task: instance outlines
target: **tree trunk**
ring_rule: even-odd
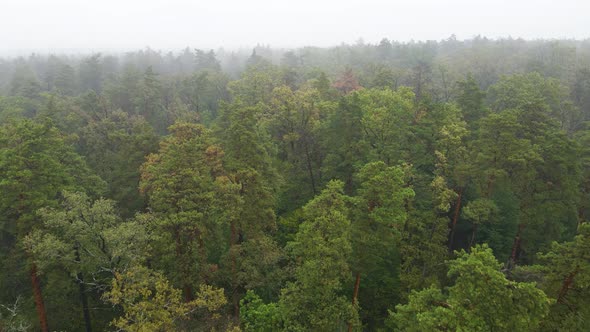
[[[434,234],[436,230],[437,223],[436,221],[432,223],[432,225],[429,237],[429,242],[431,242],[433,238]],[[421,280],[423,282],[426,276],[427,268],[427,263],[425,260],[422,267]]]
[[[462,200],[463,189],[461,188],[458,192],[457,200],[456,200],[451,227],[451,232],[449,242],[449,251],[452,251],[453,245],[454,243],[455,229],[460,213],[461,206]]]
[[[87,297],[82,273],[78,273],[77,275],[79,287],[80,299],[82,304],[85,327],[86,332],[92,332],[91,321],[90,313],[89,308],[88,301]]]
[[[557,302],[558,303],[564,303],[565,296],[566,296],[568,292],[571,287],[575,277],[578,272],[578,268],[577,268],[565,278],[562,284],[562,286],[558,295]]]
[[[91,332],[92,330],[91,320],[85,286],[82,272],[77,272],[77,281],[79,288],[80,299],[81,301],[86,332]],[[76,262],[80,263],[81,261],[79,251],[79,249],[76,245],[75,252],[75,258]]]
[[[469,251],[471,251],[471,249],[474,245],[475,243],[476,235],[478,227],[478,225],[477,223],[473,225],[472,233],[469,247]]]
[[[183,258],[184,252],[182,245],[182,241],[180,235],[180,230],[175,228],[176,256],[177,262],[181,262],[179,263],[183,266],[180,266],[179,270],[182,276],[183,289],[183,293],[185,302],[189,302],[193,300],[192,290],[192,286],[190,284],[188,280],[188,275],[186,263]]]
[[[508,267],[511,268],[515,265],[518,253],[520,249],[521,237],[521,232],[523,228],[523,224],[519,224],[518,231],[516,235],[514,240],[511,254],[509,262]]]
[[[208,283],[209,279],[209,271],[205,271],[205,267],[207,266],[207,254],[205,244],[200,229],[197,228],[195,231],[195,235],[197,238],[199,258],[199,263],[201,267],[201,280],[206,284]]]
[[[239,321],[239,313],[240,309],[239,305],[239,301],[237,274],[237,268],[236,253],[232,249],[237,245],[238,239],[238,235],[236,226],[234,221],[232,221],[230,226],[231,230],[230,247],[231,263],[232,285],[232,302],[234,310],[234,317],[236,321]]]
[[[312,163],[311,165],[311,160],[307,143],[304,144],[305,148],[306,156],[306,161],[312,189],[313,194],[316,195],[316,186],[314,177],[313,172]]]
[[[33,262],[30,269],[30,274],[33,291],[36,310],[37,312],[40,324],[40,328],[42,332],[48,332],[49,330],[48,328],[47,317],[42,295],[39,278],[38,279],[36,266]]]
[[[353,308],[355,304],[356,304],[358,296],[360,284],[361,277],[360,272],[357,272],[356,274],[356,278],[354,286],[352,301]],[[348,332],[352,332],[353,327],[352,322],[349,322],[348,325]]]

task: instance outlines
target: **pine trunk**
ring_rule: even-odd
[[[34,297],[35,305],[39,320],[40,324],[40,328],[42,332],[48,332],[49,330],[48,328],[47,317],[42,295],[40,283],[37,273],[37,269],[35,264],[33,263],[30,270],[30,274]]]
[[[82,272],[77,272],[77,280],[79,288],[79,293],[82,306],[84,320],[85,324],[85,328],[86,332],[90,332],[92,331],[90,314],[88,302],[83,276]],[[75,252],[75,256],[76,262],[80,263],[81,261],[78,247],[76,247]]]
[[[565,296],[566,296],[573,283],[574,279],[578,272],[578,269],[576,269],[565,278],[562,284],[562,286],[558,295],[557,302],[558,303],[564,303]]]
[[[177,262],[181,262],[180,270],[182,274],[183,289],[183,293],[185,302],[189,302],[193,300],[192,290],[192,286],[190,284],[188,280],[189,278],[187,270],[186,272],[187,266],[182,263],[186,263],[183,258],[184,254],[184,249],[183,249],[181,237],[179,229],[176,229],[175,232],[176,252],[176,256]]]
[[[478,227],[478,224],[474,224],[473,226],[471,238],[469,248],[470,248],[469,251],[471,251],[471,248],[475,245],[475,241]]]
[[[307,166],[310,179],[310,182],[312,189],[313,194],[316,195],[316,186],[314,177],[313,172],[312,163],[311,165],[311,160],[308,148],[307,143],[305,143],[306,159]]]
[[[514,240],[511,254],[509,263],[509,267],[511,268],[515,265],[520,248],[521,238],[521,234],[523,227],[522,223],[518,228],[518,231],[516,235]]]
[[[458,219],[460,212],[462,200],[463,189],[460,189],[457,194],[457,198],[453,215],[453,217],[451,225],[451,232],[449,242],[449,250],[452,251],[453,246],[454,242],[455,230]]]
[[[78,273],[77,275],[79,287],[80,299],[82,304],[83,314],[85,324],[85,328],[86,332],[92,332],[91,321],[90,313],[89,308],[87,296],[82,273]]]
[[[356,278],[354,286],[352,301],[353,308],[355,304],[356,304],[358,296],[360,284],[361,277],[360,272],[357,272],[356,274]],[[352,322],[349,322],[348,325],[348,332],[352,332],[353,327]]]
[[[231,250],[237,245],[238,239],[238,235],[236,226],[234,221],[232,221],[230,226],[231,230],[230,247],[231,262],[232,284],[232,302],[234,310],[234,317],[236,321],[239,321],[239,313],[240,309],[239,305],[239,301],[237,274],[237,270],[236,253]]]

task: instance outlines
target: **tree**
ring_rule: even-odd
[[[217,117],[220,102],[229,100],[229,94],[226,88],[228,77],[220,72],[207,70],[195,73],[190,76],[183,79],[180,83],[178,90],[179,97],[182,102],[187,105],[189,111],[197,113],[202,122],[207,124]]]
[[[102,73],[101,54],[97,53],[90,56],[84,59],[80,64],[79,71],[80,91],[85,92],[89,90],[99,93],[102,91],[102,86],[103,80]]]
[[[390,317],[390,327],[406,331],[444,331],[448,330],[483,331],[498,330],[537,331],[542,320],[548,312],[550,301],[545,294],[531,283],[508,281],[500,270],[502,265],[494,258],[492,250],[485,245],[472,248],[471,253],[459,252],[457,259],[449,262],[448,276],[454,284],[442,290],[434,286],[420,291],[414,291],[410,296],[409,304],[398,305]]]
[[[255,257],[246,258],[257,251],[246,251],[257,247],[253,245],[248,245],[247,241],[261,241],[268,244],[265,237],[276,230],[275,210],[276,202],[276,195],[280,179],[273,165],[267,133],[257,120],[261,113],[260,106],[248,106],[244,104],[239,99],[230,104],[225,105],[219,122],[218,132],[225,154],[226,179],[228,183],[227,188],[234,188],[226,192],[226,202],[233,202],[227,210],[230,229],[230,246],[224,260],[224,265],[231,277],[232,303],[234,307],[234,316],[239,319],[239,300],[244,292],[244,286],[251,282],[260,283],[240,276],[253,277],[260,274],[252,274],[246,275],[240,272],[248,268],[242,263],[249,260],[256,261]],[[278,248],[269,244],[269,249]]]
[[[518,259],[534,259],[533,253],[546,249],[554,238],[564,240],[573,237],[577,223],[576,204],[579,194],[580,175],[579,160],[576,156],[576,143],[567,137],[563,125],[556,112],[563,110],[562,100],[559,96],[559,84],[550,80],[543,80],[537,73],[526,76],[517,76],[504,79],[490,89],[495,94],[496,102],[494,107],[514,107],[489,116],[481,121],[480,138],[492,134],[496,143],[490,142],[485,143],[487,152],[478,153],[478,157],[493,158],[487,160],[488,174],[480,178],[488,183],[478,183],[484,195],[494,194],[492,188],[495,183],[509,182],[512,190],[519,201],[520,211],[518,229],[514,238],[510,266]],[[493,133],[489,129],[493,127],[499,128],[502,123],[504,133]],[[496,118],[493,124],[487,121]],[[473,145],[479,145],[481,140]]]
[[[361,100],[359,92],[355,92],[341,98],[335,111],[329,114],[324,131],[324,148],[327,153],[323,163],[323,172],[327,178],[333,178],[342,180],[345,184],[345,193],[352,195],[354,187],[353,178],[355,170],[367,163],[367,154],[368,150],[367,143],[363,138],[363,129],[362,125],[363,113]]]
[[[290,283],[282,290],[279,305],[287,327],[293,330],[332,330],[351,322],[352,326],[358,326],[358,318],[357,313],[358,303],[353,305],[348,298],[342,295],[342,291],[350,280],[350,267],[348,262],[352,251],[351,238],[351,227],[347,205],[348,198],[343,193],[343,183],[339,181],[331,181],[324,190],[304,207],[305,221],[301,224],[294,241],[288,244],[288,249],[298,262],[295,268],[295,281]]]
[[[473,180],[480,197],[491,199],[500,190],[510,193],[519,204],[520,212],[515,223],[520,225],[511,230],[515,240],[512,246],[510,260],[515,261],[519,250],[524,222],[522,218],[527,216],[523,212],[523,194],[534,182],[537,175],[535,166],[541,159],[538,145],[532,145],[530,140],[514,134],[524,130],[522,125],[518,121],[518,112],[514,110],[508,110],[495,114],[491,114],[481,120],[478,138],[473,142],[474,156]],[[500,214],[507,213],[501,210]],[[508,233],[502,236],[509,237]]]
[[[273,303],[265,304],[259,296],[253,291],[249,290],[240,302],[240,318],[245,331],[250,331],[271,332],[281,330],[282,326],[282,322],[279,307],[277,303]]]
[[[59,193],[66,189],[74,190],[78,189],[87,191],[92,194],[101,193],[105,185],[99,178],[92,174],[80,156],[75,153],[72,147],[67,144],[62,136],[50,121],[36,123],[30,120],[22,120],[0,127],[0,173],[3,179],[0,183],[0,206],[2,237],[8,240],[3,241],[5,250],[18,253],[20,248],[17,244],[21,244],[26,235],[41,225],[36,212],[39,208],[56,206]],[[29,273],[40,323],[41,330],[48,331],[47,319],[41,291],[41,283],[37,271],[37,265],[30,260]]]
[[[586,68],[587,69],[581,69],[575,73],[575,80],[573,84],[572,91],[572,97],[573,101],[576,106],[580,111],[580,121],[590,121],[590,69]],[[577,123],[576,129],[580,128],[581,123]]]
[[[352,69],[348,68],[342,74],[340,78],[335,81],[332,85],[335,89],[339,90],[344,95],[362,88],[358,82],[357,78],[354,75]]]
[[[293,206],[298,207],[304,202],[308,200],[318,192],[321,179],[320,169],[324,153],[320,145],[319,133],[323,108],[318,90],[312,89],[301,89],[295,92],[286,86],[273,89],[273,97],[269,106],[267,118],[269,131],[278,147],[278,158],[284,162],[293,186],[285,188],[283,199],[283,204],[288,206],[287,210],[293,210]],[[297,185],[305,182],[305,186]]]
[[[177,123],[169,128],[171,134],[161,142],[158,153],[150,154],[141,168],[140,192],[147,196],[148,205],[156,216],[155,228],[162,232],[162,237],[158,247],[164,257],[169,255],[175,258],[163,264],[171,264],[172,279],[182,287],[186,302],[193,300],[193,286],[204,282],[207,271],[207,253],[206,242],[208,234],[215,228],[220,215],[216,192],[218,185],[215,178],[223,173],[221,159],[223,151],[211,142],[209,131],[201,125],[185,123]]]
[[[107,82],[104,86],[103,94],[108,102],[110,109],[119,109],[131,115],[139,115],[140,110],[139,105],[144,99],[141,95],[142,83],[142,73],[133,65],[127,65],[121,71],[116,79]],[[147,88],[145,92],[150,92]],[[155,93],[157,91],[150,91]],[[91,105],[96,107],[97,105]],[[151,79],[155,77],[150,77]]]
[[[581,163],[582,179],[580,186],[580,203],[578,207],[578,222],[589,221],[590,219],[590,122],[587,122],[584,130],[577,132],[574,138],[579,144],[580,149],[579,154]]]
[[[89,167],[95,171],[107,184],[107,197],[118,202],[121,214],[126,217],[131,216],[145,207],[145,203],[138,190],[140,177],[139,169],[148,154],[156,151],[158,139],[153,129],[142,117],[132,116],[120,111],[116,111],[96,121],[92,121],[80,130],[79,134],[78,149],[83,156],[85,156]]]
[[[459,90],[459,94],[457,98],[457,103],[463,114],[465,121],[473,128],[474,124],[482,117],[486,115],[486,110],[484,107],[484,102],[486,94],[480,89],[479,85],[471,74],[469,74],[464,81],[457,82]]]
[[[25,97],[31,99],[37,99],[39,96],[39,94],[42,90],[41,84],[35,74],[30,67],[23,65],[17,67],[13,75],[12,79],[10,83],[10,91],[11,95],[16,96],[20,96]]]
[[[86,124],[90,118],[89,115],[81,111],[78,100],[68,97],[63,97],[58,95],[43,93],[40,98],[41,106],[37,114],[38,118],[46,118],[51,119],[57,128],[64,134],[73,134],[78,129]]]
[[[590,313],[589,307],[590,291],[590,224],[584,223],[579,226],[578,234],[572,241],[561,243],[553,242],[550,251],[539,255],[541,265],[536,267],[542,273],[542,287],[550,296],[556,300],[551,307],[549,315],[543,324],[542,329],[547,331],[562,330],[585,330]]]
[[[414,196],[414,192],[407,184],[407,170],[399,166],[388,166],[382,161],[366,164],[358,173],[358,179],[361,184],[357,192],[356,203],[353,220],[351,227],[351,239],[353,251],[351,263],[351,269],[355,275],[355,284],[353,292],[353,304],[359,299],[363,306],[361,312],[364,321],[368,321],[368,327],[374,329],[381,324],[387,313],[388,306],[399,298],[400,250],[402,232],[408,217],[407,206]]]
[[[205,70],[220,71],[221,69],[219,62],[216,58],[215,52],[212,50],[206,52],[198,49],[195,51],[196,55],[196,60],[195,71],[201,71]]]
[[[147,258],[149,247],[148,243],[150,239],[143,225],[135,221],[122,223],[115,210],[113,201],[100,199],[93,202],[83,193],[63,192],[63,199],[59,208],[45,208],[38,211],[44,227],[36,229],[24,239],[24,243],[40,273],[47,272],[53,268],[64,269],[78,286],[81,305],[86,331],[90,332],[93,326],[89,306],[90,300],[88,296],[89,291],[100,293],[104,292],[116,272],[130,265],[138,264]]]
[[[453,200],[450,226],[449,245],[449,249],[452,250],[458,222],[464,197],[464,193],[470,181],[471,174],[472,162],[467,143],[467,139],[470,133],[467,124],[464,120],[460,110],[450,104],[439,108],[435,120],[436,124],[434,128],[434,140],[436,161],[434,173],[435,177],[432,183],[433,189],[435,189],[435,197],[437,209],[439,214],[448,213],[451,206],[447,206],[447,203]]]
[[[37,113],[40,106],[37,101],[35,101],[22,97],[0,97],[0,123],[8,123],[19,118],[26,117],[31,118]]]
[[[372,79],[371,84],[371,88],[381,88],[398,89],[399,83],[400,73],[391,67],[383,65],[378,65],[374,70],[375,72]]]
[[[474,246],[476,242],[476,238],[477,230],[480,225],[484,223],[490,222],[493,215],[498,213],[498,209],[494,202],[489,199],[481,198],[470,202],[466,205],[463,211],[464,217],[472,222],[472,233],[470,242],[469,246],[470,248]]]
[[[325,72],[320,71],[314,76],[316,76],[309,81],[312,87],[318,90],[322,99],[327,101],[329,100],[333,100],[338,97],[338,91],[333,88]]]
[[[494,85],[490,88],[488,93],[493,110],[520,109],[533,105],[545,105],[545,116],[549,116],[559,123],[560,128],[567,131],[571,131],[574,126],[578,116],[572,103],[569,99],[569,89],[561,84],[558,80],[550,78],[544,78],[539,73],[534,72],[527,74],[517,74],[510,76],[504,76]]]
[[[4,331],[9,332],[25,332],[29,331],[31,327],[22,316],[21,307],[21,297],[17,297],[14,303],[7,305],[0,304],[0,326]]]
[[[135,105],[137,114],[142,116],[160,133],[164,133],[169,124],[164,113],[164,107],[162,104],[162,85],[157,75],[150,66],[145,71],[139,85],[138,95],[136,96]]]
[[[384,62],[388,62],[393,54],[393,46],[391,42],[391,41],[386,38],[383,38],[377,47],[377,53],[380,60]]]
[[[67,64],[61,64],[55,78],[54,85],[56,91],[60,94],[66,96],[74,96],[76,89],[76,78],[75,71],[73,67]]]
[[[273,89],[281,85],[281,74],[277,67],[265,60],[261,59],[260,61],[256,61],[248,65],[247,69],[243,72],[239,80],[230,82],[228,85],[228,89],[233,97],[236,99],[240,99],[245,105],[253,106],[259,103],[266,103],[270,100]]]
[[[365,89],[358,92],[359,101],[362,113],[362,127],[366,143],[371,150],[370,156],[370,160],[374,161],[379,160],[384,162],[388,165],[393,165],[407,160],[407,152],[410,136],[410,126],[414,118],[413,109],[413,100],[414,96],[411,90],[406,88],[401,88],[396,91],[394,91],[388,89]]]
[[[440,283],[444,268],[443,263],[448,256],[448,249],[447,245],[449,232],[448,223],[449,223],[448,214],[452,201],[456,198],[456,194],[448,187],[444,178],[436,177],[429,183],[428,192],[421,192],[423,189],[414,184],[413,188],[416,193],[415,199],[409,203],[407,207],[409,214],[408,218],[403,228],[400,249],[401,262],[400,275],[401,291],[399,296],[402,301],[406,299],[411,290],[423,288],[427,285]],[[410,183],[414,183],[416,177],[416,172],[412,170],[408,176]]]
[[[116,275],[112,282],[111,290],[104,295],[104,299],[117,306],[121,306],[124,312],[123,316],[113,320],[111,324],[119,330],[144,332],[153,331],[189,331],[183,328],[180,321],[189,319],[191,315],[198,311],[217,317],[216,313],[226,302],[222,289],[218,289],[205,285],[201,285],[195,299],[188,302],[182,300],[181,291],[171,286],[167,279],[160,273],[141,266],[136,266]]]
[[[416,63],[412,68],[411,78],[410,76],[411,85],[414,87],[415,99],[416,104],[420,104],[425,98],[425,97],[429,97],[431,91],[432,79],[432,65],[430,60],[424,59],[419,59]]]

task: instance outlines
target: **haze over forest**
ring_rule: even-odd
[[[590,320],[590,28],[590,3],[582,1],[321,1],[51,1],[21,0],[2,3],[0,14],[0,332],[69,331],[222,331],[227,332],[322,331],[531,331],[586,331]]]
[[[481,0],[477,1],[461,0],[440,1],[432,0],[402,1],[371,0],[365,1],[320,1],[304,0],[295,2],[266,0],[242,1],[227,0],[206,1],[173,0],[167,1],[65,0],[47,1],[31,0],[3,1],[0,13],[0,54],[20,54],[33,51],[42,52],[128,51],[148,47],[168,51],[188,47],[207,49],[253,47],[259,44],[280,48],[311,46],[335,46],[341,43],[354,43],[361,38],[368,43],[377,43],[383,38],[405,42],[412,40],[420,41],[445,39],[455,34],[458,39],[469,39],[479,35],[489,38],[560,39],[588,39],[590,2],[575,0],[539,0],[535,1]]]

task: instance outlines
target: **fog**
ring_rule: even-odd
[[[443,1],[429,0],[407,1],[366,0],[362,1],[263,0],[239,1],[219,0],[215,1],[163,0],[148,1],[132,0],[104,0],[100,1],[74,0],[2,0],[0,10],[0,53],[23,52],[32,50],[47,51],[105,50],[126,50],[147,47],[166,49],[176,49],[187,46],[203,48],[228,48],[245,47],[261,44],[275,47],[328,46],[354,42],[362,38],[365,42],[374,43],[385,37],[394,40],[440,40],[455,34],[459,40],[479,35],[491,38],[507,37],[531,39],[572,38],[579,39],[588,38],[590,29],[590,2],[578,0],[525,0],[521,1],[497,0],[455,0]]]

